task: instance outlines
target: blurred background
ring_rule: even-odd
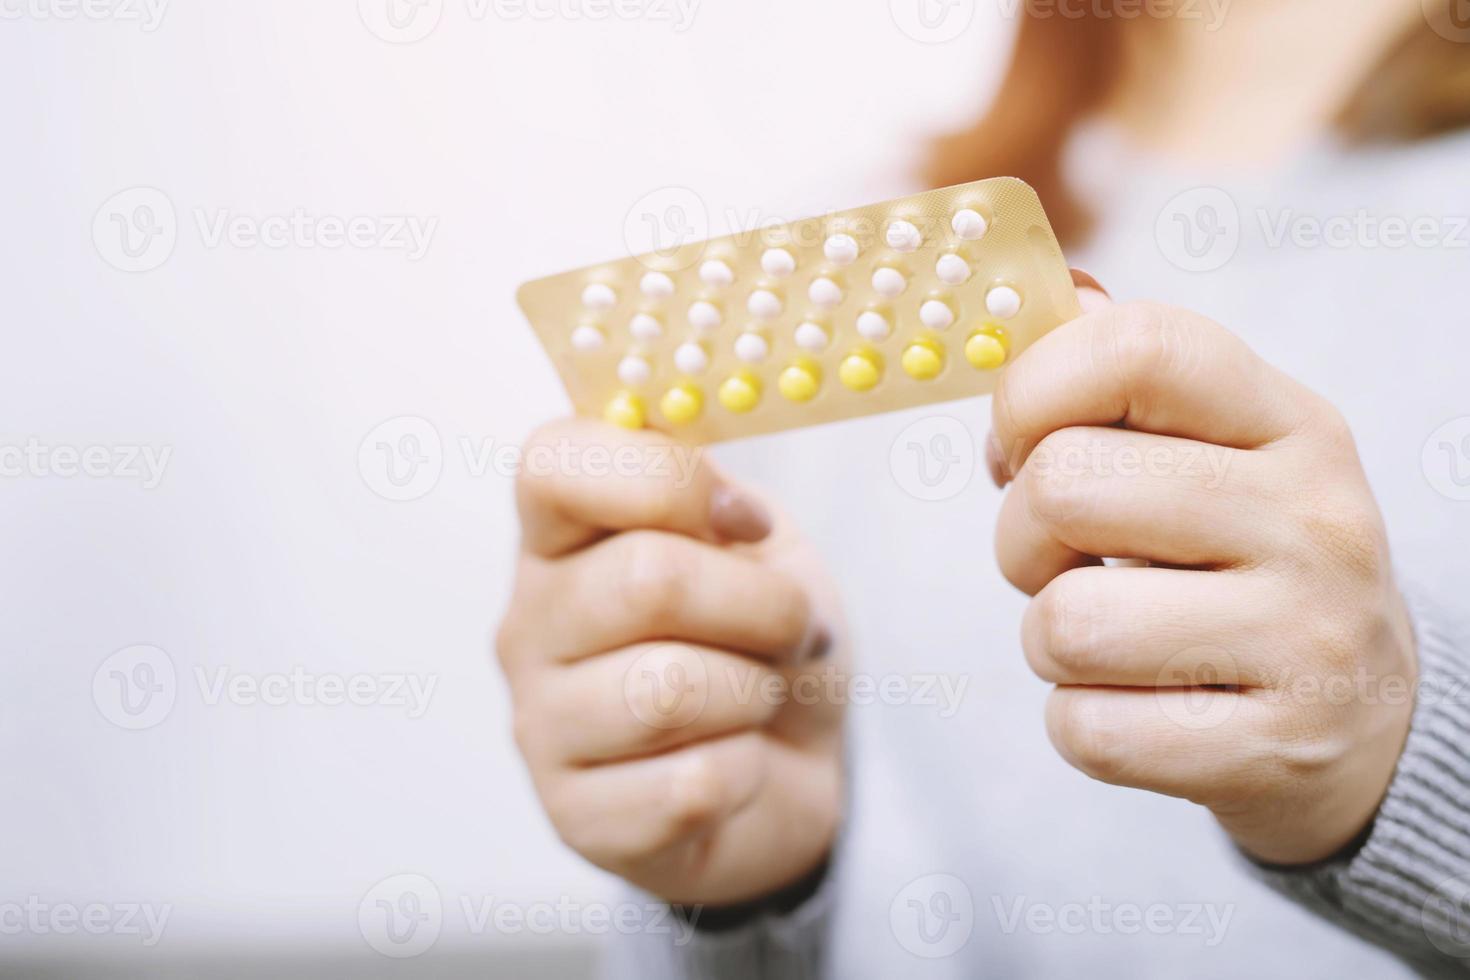
[[[2,977],[589,977],[607,934],[656,926],[660,913],[566,851],[543,816],[512,744],[507,699],[490,646],[514,573],[516,446],[568,402],[512,297],[521,281],[649,249],[913,193],[928,138],[973,119],[1003,70],[1020,0],[329,0],[186,4],[171,0],[0,0],[0,365],[0,966]],[[1320,974],[1403,975],[1401,968],[1250,880],[1208,813],[1178,801],[1091,782],[1056,757],[1041,724],[1047,686],[1029,674],[1015,633],[1025,601],[994,568],[991,535],[1000,500],[979,462],[990,406],[973,399],[718,446],[718,461],[781,500],[827,558],[844,590],[861,675],[941,688],[848,708],[852,789],[832,975],[952,977],[975,961],[914,951],[891,917],[921,884],[946,877],[975,892],[973,952],[993,976],[1070,974],[1229,977],[1268,959],[1283,979],[1301,973],[1277,948],[1333,941]],[[1389,518],[1396,554],[1414,554],[1417,577],[1452,581],[1462,552],[1443,545],[1450,510],[1469,498],[1470,427],[1453,358],[1426,356],[1419,339],[1443,328],[1440,290],[1463,280],[1464,245],[1375,252],[1376,278],[1361,276],[1363,241],[1341,248],[1272,240],[1263,218],[1464,213],[1464,201],[1407,171],[1378,185],[1379,157],[1303,157],[1284,183],[1210,170],[1141,171],[1105,133],[1082,133],[1067,163],[1113,221],[1109,233],[1069,256],[1122,296],[1181,303],[1216,319],[1347,410],[1373,487],[1401,504]],[[1228,918],[1229,932],[1144,935],[1007,926],[1005,909],[1077,910],[1097,900],[1116,908],[1203,907]],[[1371,349],[1318,312],[1322,289],[1351,295]],[[1225,1],[1194,4],[1209,31]],[[1422,331],[1384,345],[1378,325]]]
[[[0,634],[0,741],[8,768],[0,787],[0,974],[20,976],[454,976],[587,976],[613,883],[564,851],[541,814],[509,737],[506,697],[488,651],[513,570],[512,446],[567,403],[512,298],[518,282],[648,246],[648,215],[714,236],[920,190],[912,170],[926,136],[974,115],[999,71],[1011,28],[1006,4],[888,0],[626,0],[612,7],[573,0],[266,0],[209,4],[146,0],[8,0],[1,8],[0,317],[6,363],[0,393]],[[889,418],[852,474],[885,473],[897,422]],[[427,925],[413,942],[384,935],[386,907]]]

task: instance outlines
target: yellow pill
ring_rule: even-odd
[[[816,395],[820,387],[820,379],[816,366],[809,361],[800,361],[789,366],[783,370],[778,379],[778,389],[784,398],[794,402],[807,402]]]
[[[1002,341],[996,335],[981,331],[972,335],[967,341],[965,347],[966,358],[973,367],[983,370],[993,370],[1003,365],[1007,357],[1007,351]]]
[[[840,365],[838,373],[839,379],[846,387],[859,392],[867,391],[876,386],[881,377],[881,368],[876,354],[868,351],[857,351],[844,358]]]
[[[625,391],[615,396],[604,409],[603,416],[605,421],[630,430],[637,430],[643,428],[645,423],[645,411],[641,398]]]
[[[721,385],[718,391],[719,400],[724,407],[733,413],[745,413],[755,408],[760,399],[761,389],[759,380],[750,372],[742,371],[727,378]]]
[[[939,344],[929,340],[917,340],[904,350],[901,360],[901,365],[906,373],[917,380],[931,380],[940,374],[944,365],[943,351]]]
[[[675,425],[687,423],[698,417],[703,408],[703,397],[698,387],[688,382],[669,389],[663,396],[660,403],[660,409],[665,418]]]

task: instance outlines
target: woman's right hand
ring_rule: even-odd
[[[542,428],[527,445],[517,494],[523,537],[515,593],[497,638],[498,654],[513,696],[516,738],[543,805],[562,839],[590,861],[673,903],[727,905],[751,901],[803,879],[823,861],[833,842],[841,811],[841,662],[837,602],[819,561],[786,521],[773,521],[766,505],[716,472],[700,451],[651,432],[625,432],[598,422],[571,419]]]

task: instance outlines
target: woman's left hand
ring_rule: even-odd
[[[998,520],[997,553],[1006,578],[1032,596],[1021,630],[1026,658],[1039,676],[1056,685],[1046,709],[1050,738],[1069,763],[1096,779],[1182,797],[1208,807],[1244,850],[1267,862],[1293,865],[1328,858],[1354,840],[1373,819],[1405,743],[1414,704],[1416,657],[1408,617],[1390,566],[1385,530],[1345,421],[1332,405],[1264,362],[1228,331],[1196,313],[1155,304],[1110,305],[1102,294],[1083,290],[1089,312],[1040,339],[1007,369],[993,401],[992,465],[1001,481],[1014,478]],[[1099,556],[1144,560],[1149,567],[1103,567]]]

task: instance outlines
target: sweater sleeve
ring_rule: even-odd
[[[1418,646],[1419,674],[1414,715],[1406,746],[1376,819],[1359,846],[1344,855],[1307,869],[1260,868],[1261,875],[1276,889],[1371,942],[1396,952],[1424,975],[1435,977],[1470,976],[1470,627],[1463,613],[1420,589],[1405,590]]]
[[[675,910],[670,930],[646,930],[618,936],[604,947],[601,980],[816,980],[821,974],[831,915],[833,886],[831,868],[824,868],[814,889],[790,910],[757,914],[737,924],[722,923],[715,929],[696,910]]]

